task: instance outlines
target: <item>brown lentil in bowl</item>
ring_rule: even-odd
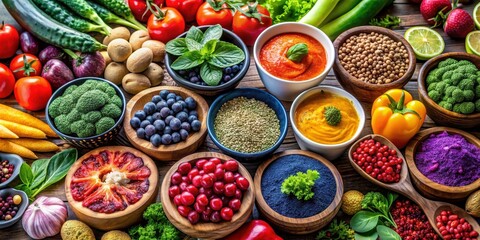
[[[401,78],[407,71],[409,63],[409,57],[407,49],[402,42],[394,40],[388,36],[380,33],[373,32],[369,33],[362,33],[350,37],[340,46],[338,55],[340,63],[351,75],[364,82],[376,84],[381,84],[390,83]]]

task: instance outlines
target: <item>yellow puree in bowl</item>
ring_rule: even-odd
[[[306,137],[315,142],[323,144],[337,144],[345,142],[352,138],[356,131],[359,125],[359,116],[351,101],[346,98],[340,96],[326,91],[322,91],[309,97],[298,105],[294,116],[297,129]],[[339,109],[342,116],[340,123],[338,125],[334,126],[327,124],[324,113],[326,106],[333,106]]]

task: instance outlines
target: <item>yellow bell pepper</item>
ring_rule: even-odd
[[[384,136],[399,148],[403,148],[414,135],[418,132],[424,121],[426,116],[426,109],[422,102],[413,99],[410,93],[402,89],[390,89],[374,101],[371,114],[372,118],[371,122],[373,133]]]

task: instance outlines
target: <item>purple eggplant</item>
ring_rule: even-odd
[[[51,59],[44,65],[41,76],[50,82],[51,85],[53,89],[56,89],[60,87],[70,81],[74,79],[74,76],[72,72],[65,63],[60,60],[56,59]]]
[[[62,49],[50,45],[45,48],[39,53],[38,57],[41,63],[44,64],[50,60],[52,59],[56,59],[64,61],[67,59],[66,55],[62,50]]]
[[[79,56],[70,50],[64,49],[64,50],[69,56],[73,58],[72,67],[74,75],[78,78],[83,77],[98,77],[102,75],[104,71],[106,64],[104,59],[100,52],[83,53]]]
[[[39,51],[40,45],[40,44],[39,40],[30,33],[27,31],[25,31],[20,34],[20,44],[21,48],[24,53],[29,53],[35,55],[37,55]]]

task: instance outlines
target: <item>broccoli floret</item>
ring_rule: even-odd
[[[452,97],[456,103],[460,103],[464,101],[464,98],[463,91],[458,88],[456,89],[452,92]]]
[[[462,104],[459,103],[457,103],[453,105],[452,111],[457,113],[461,113],[460,110],[460,105]]]
[[[109,117],[113,119],[117,119],[121,115],[122,111],[118,106],[112,103],[107,103],[101,110],[102,116],[107,117]]]
[[[470,80],[472,79],[464,78],[466,79],[461,80],[458,85],[458,87],[462,90],[473,90],[474,88],[474,81]]]
[[[76,106],[77,110],[82,113],[85,113],[99,109],[105,105],[106,101],[106,99],[99,93],[103,93],[101,91],[97,90],[93,90],[85,93],[79,98],[77,103]]]
[[[448,71],[442,75],[442,81],[446,81],[446,80],[450,79],[453,73],[453,71],[449,70],[451,71]]]
[[[443,107],[443,108],[451,111],[453,109],[453,105],[450,103],[446,101],[442,101],[438,103],[439,105],[439,106]]]
[[[67,114],[74,109],[75,105],[75,102],[73,97],[71,96],[73,95],[67,95],[62,97],[62,100],[58,108],[61,114]]]
[[[435,69],[429,72],[429,74],[427,76],[426,81],[427,85],[431,84],[432,83],[440,81],[441,80],[437,78],[437,73],[439,69],[437,69],[439,68]]]
[[[97,89],[96,88],[97,85],[100,81],[89,79],[91,80],[87,80],[81,85],[83,85],[89,88],[89,90]]]
[[[81,84],[83,85],[78,86],[70,95],[75,99],[79,99],[82,95],[90,90],[88,86]]]
[[[115,89],[111,86],[109,85],[105,90],[104,92],[109,96],[107,97],[112,97],[118,94],[116,93]]]
[[[179,237],[180,233],[179,230],[175,228],[172,224],[166,224],[163,229],[162,234],[160,238],[160,240],[178,240],[181,238]]]
[[[474,92],[471,90],[464,90],[463,93],[465,99],[463,100],[466,101],[470,101],[474,100],[475,96]]]
[[[446,86],[445,93],[445,97],[451,97],[454,90],[458,88],[455,86],[448,86],[447,88]]]
[[[459,109],[460,113],[465,114],[470,114],[474,112],[475,110],[475,104],[472,102],[462,102],[459,107]]]
[[[436,90],[436,88],[439,82],[434,82],[430,84],[429,83],[427,90],[428,91]]]
[[[437,91],[435,90],[430,91],[428,92],[428,96],[435,102],[439,102],[442,98],[441,94]]]
[[[67,115],[66,117],[65,113],[54,118],[54,123],[57,129],[61,132],[65,134],[71,134],[72,132],[70,129],[70,123],[67,119]]]
[[[64,96],[65,96],[70,94],[77,88],[79,87],[76,85],[72,85],[68,87],[67,87],[64,92],[63,95]]]
[[[439,61],[438,68],[442,68],[447,66],[456,64],[458,61],[452,58],[448,58],[444,60],[440,62]]]
[[[471,62],[467,60],[461,60],[455,65],[460,66],[466,66],[473,65],[473,66],[475,65]]]
[[[480,99],[480,84],[475,87],[475,92],[474,92],[477,99]]]
[[[58,116],[62,114],[59,108],[59,107],[62,103],[62,98],[64,97],[58,97],[52,101],[48,108],[48,112],[49,114],[52,118],[56,118]]]
[[[99,121],[102,117],[102,115],[100,111],[92,111],[84,114],[82,114],[81,119],[85,121],[93,124]]]
[[[70,123],[72,123],[81,119],[82,114],[77,111],[76,109],[72,109],[67,115],[67,121]]]
[[[465,66],[465,74],[471,75],[475,75],[476,74],[478,70],[476,66],[472,64],[473,65],[469,65]]]
[[[103,133],[107,131],[115,125],[115,122],[112,118],[108,117],[102,117],[99,121],[95,123],[95,127],[96,131],[95,130],[96,135],[102,134]]]
[[[451,104],[455,104],[456,102],[454,98],[452,97],[450,97],[446,99],[447,102]]]
[[[110,86],[107,82],[101,81],[100,81],[96,84],[96,88],[94,89],[97,89],[103,92],[105,92],[108,87],[110,87]]]
[[[460,81],[464,79],[464,74],[460,73],[453,73],[449,81],[448,79],[447,82],[448,83],[451,85],[456,86],[458,85]]]
[[[476,112],[480,112],[480,99],[477,99],[475,102],[475,108]]]
[[[94,135],[95,133],[95,126],[91,123],[86,122],[83,120],[79,120],[75,122],[73,122],[70,126],[70,128],[72,132],[77,134],[79,138],[80,137],[89,137]]]
[[[446,85],[444,82],[438,82],[435,88],[436,91],[442,95],[443,95],[444,91],[445,91]]]
[[[324,113],[327,124],[334,126],[338,125],[341,121],[342,117],[341,113],[339,109],[333,106],[328,106],[326,107],[325,108]]]
[[[124,107],[123,106],[123,104],[121,98],[117,95],[114,96],[110,98],[109,97],[108,103],[112,103],[119,107],[120,108]]]

